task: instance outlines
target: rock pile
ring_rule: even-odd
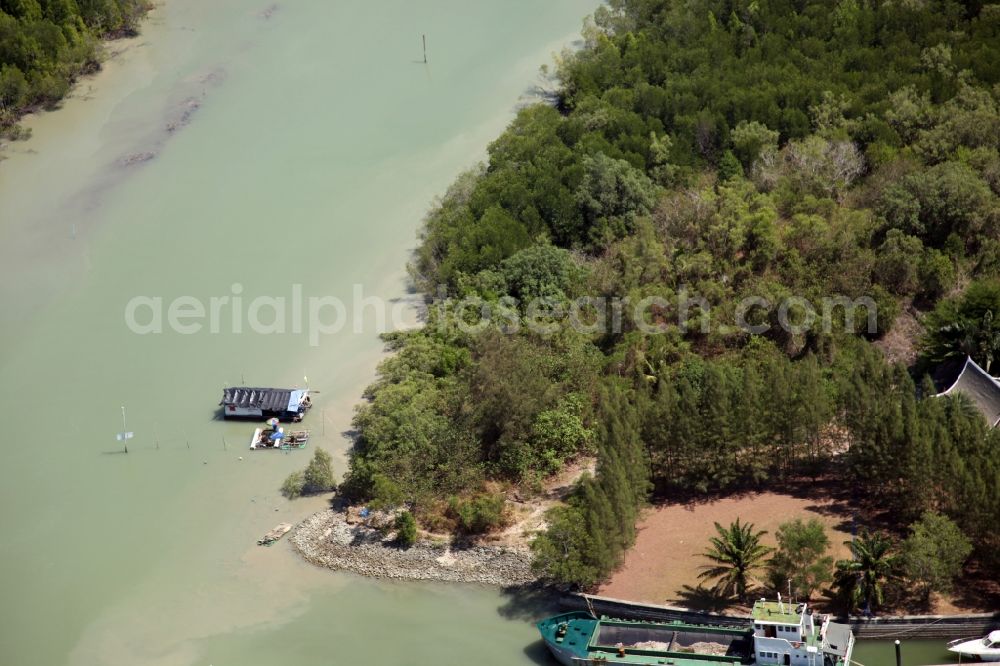
[[[291,537],[292,545],[306,560],[316,565],[380,578],[447,581],[507,586],[522,585],[536,580],[530,568],[531,556],[527,548],[481,545],[464,547],[452,544],[421,541],[408,549],[393,545],[392,535],[360,523],[349,524],[344,513],[330,509],[313,515],[298,526]]]

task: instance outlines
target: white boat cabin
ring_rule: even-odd
[[[768,601],[764,599],[755,602],[752,613],[755,657],[756,663],[765,666],[845,666],[849,663],[854,644],[854,638],[849,626],[831,622],[828,617],[816,615],[805,603],[795,604],[781,601],[780,596],[778,601]]]
[[[995,630],[982,638],[970,639],[959,639],[948,644],[948,649],[952,652],[971,659],[977,659],[986,662],[1000,662],[1000,630]]]

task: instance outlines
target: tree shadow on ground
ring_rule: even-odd
[[[972,559],[967,562],[961,575],[957,581],[951,597],[951,602],[960,612],[981,612],[992,609],[1000,609],[1000,579],[995,568],[981,560]]]
[[[738,608],[737,602],[732,598],[712,588],[706,588],[701,585],[694,587],[685,584],[677,594],[677,602],[687,608],[694,610],[717,613],[721,613],[731,609]]]

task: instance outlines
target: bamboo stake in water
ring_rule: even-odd
[[[121,406],[123,422],[122,439],[124,446],[124,452],[128,454],[127,442],[128,438],[127,435],[126,416],[125,407]]]
[[[426,34],[422,35],[423,42],[424,64],[428,63],[427,55],[426,40]]]

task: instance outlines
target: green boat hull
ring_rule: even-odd
[[[738,666],[753,663],[753,642],[751,629],[691,625],[678,622],[640,622],[602,618],[598,620],[583,612],[573,612],[547,618],[536,625],[546,645],[556,660],[565,666],[581,666],[593,664],[629,664],[634,666],[660,664],[675,666]]]

